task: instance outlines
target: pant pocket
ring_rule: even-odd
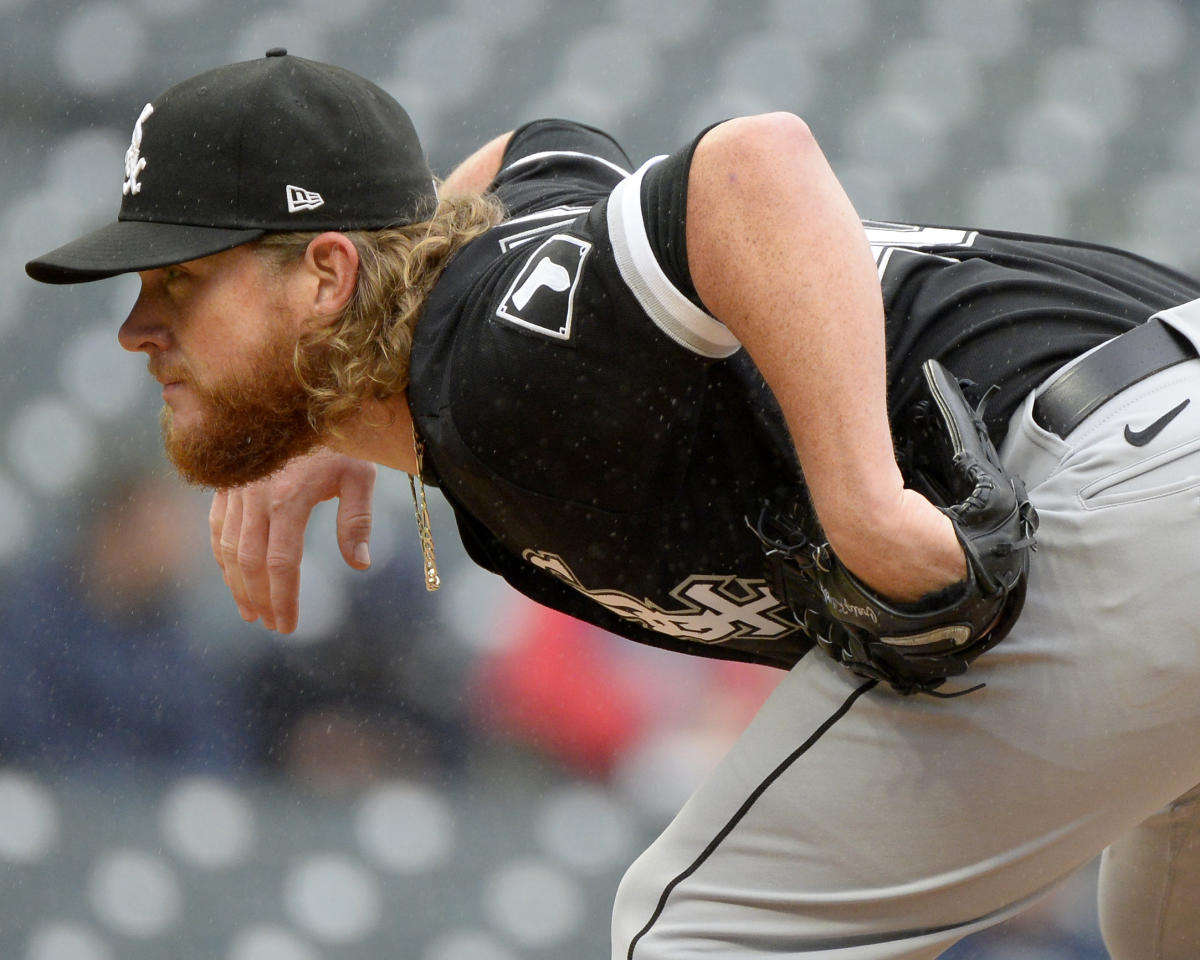
[[[999,452],[1005,469],[1020,476],[1030,491],[1054,474],[1063,462],[1071,448],[1064,440],[1036,423],[1032,413],[1035,396],[1032,392],[1012,416],[1009,428]]]
[[[1200,438],[1193,438],[1171,448],[1123,467],[1087,484],[1080,489],[1080,499],[1087,509],[1097,509],[1170,496],[1200,486]]]

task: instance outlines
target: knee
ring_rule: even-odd
[[[1099,887],[1099,921],[1105,944],[1113,960],[1139,960],[1152,955],[1159,960],[1187,960],[1200,956],[1200,912],[1195,908],[1200,895],[1200,787],[1156,814],[1106,850],[1102,858]]]

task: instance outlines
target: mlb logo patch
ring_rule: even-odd
[[[588,241],[557,233],[537,247],[526,261],[495,312],[498,317],[509,323],[555,339],[569,340],[572,329],[574,299],[584,264],[592,246]]]

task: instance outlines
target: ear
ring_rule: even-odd
[[[340,315],[355,291],[359,264],[358,252],[353,243],[346,235],[338,232],[326,232],[317,236],[309,244],[303,257],[303,269],[308,281],[305,285],[308,311],[315,323],[330,322]]]

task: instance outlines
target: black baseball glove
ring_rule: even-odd
[[[826,543],[817,543],[804,534],[802,525],[765,510],[756,527],[766,553],[768,579],[802,628],[822,651],[858,675],[885,681],[901,694],[931,693],[948,678],[962,673],[972,660],[1001,640],[1013,626],[1024,602],[1030,553],[1034,548],[1037,517],[1020,478],[1005,472],[982,419],[983,402],[972,408],[959,384],[938,361],[928,360],[922,369],[930,397],[917,403],[906,419],[908,460],[905,480],[949,516],[968,561],[966,580],[913,604],[896,603],[879,596],[846,569]]]

